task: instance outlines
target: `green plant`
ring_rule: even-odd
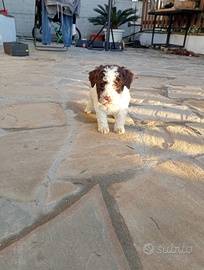
[[[200,10],[201,8],[202,13],[202,17],[204,18],[204,7],[203,6],[201,7],[201,0],[195,0],[196,4],[196,8],[197,6]]]
[[[116,7],[112,7],[111,20],[112,27],[113,29],[117,29],[120,26],[128,22],[133,21],[133,22],[137,21],[140,17],[136,15],[137,10],[132,8],[127,9],[123,10],[117,10],[117,8]],[[105,7],[101,6],[103,5],[98,5],[98,8],[94,8],[93,10],[98,13],[101,15],[94,17],[92,17],[88,18],[89,22],[93,23],[93,25],[105,25],[108,19],[108,5],[105,4]]]
[[[189,33],[196,33],[194,34],[199,33],[204,33],[204,27],[203,27],[200,25],[201,26],[197,28],[195,25],[193,28],[189,28],[188,34]]]
[[[197,8],[198,7],[200,7],[201,0],[195,0]]]

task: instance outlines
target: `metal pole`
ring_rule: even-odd
[[[109,49],[109,41],[110,35],[111,21],[112,5],[112,0],[109,0],[108,5],[108,18],[107,25],[106,40],[105,47],[105,51],[108,51]]]
[[[5,12],[5,7],[4,0],[2,0],[4,10]]]
[[[166,47],[169,47],[169,44],[171,32],[171,28],[172,22],[173,14],[170,14],[169,24],[167,32]]]

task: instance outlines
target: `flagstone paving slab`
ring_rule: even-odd
[[[147,75],[135,75],[133,78],[133,80],[132,87],[137,86],[135,87],[143,86],[147,87],[148,86],[150,86],[151,88],[158,87],[156,88],[161,87],[168,83],[169,79],[170,81],[174,78],[171,77],[169,78],[157,76]]]
[[[190,110],[185,106],[179,106],[166,104],[165,106],[161,105],[157,105],[151,104],[146,105],[140,104],[140,106],[134,106],[134,107],[130,105],[129,110],[128,110],[130,115],[135,118],[137,118],[143,120],[155,121],[174,122],[201,122],[201,120],[199,116],[198,116]]]
[[[33,218],[19,207],[6,200],[0,202],[0,239],[1,243],[9,237],[13,234],[15,235],[17,233],[24,228],[30,225],[34,222]],[[0,269],[3,270],[5,269]]]
[[[4,97],[15,98],[13,97],[22,98],[62,98],[62,95],[58,92],[56,90],[53,86],[46,87],[42,86],[36,86],[32,85],[28,84],[30,85],[17,85],[13,86],[10,85],[2,87],[0,91],[0,96],[2,97]]]
[[[202,123],[189,123],[185,125],[189,126],[188,127],[192,128],[193,132],[194,131],[204,139],[204,124]],[[204,145],[204,142],[203,143]]]
[[[39,75],[33,76],[33,74],[21,74],[23,73],[17,74],[16,73],[11,76],[10,74],[4,75],[1,79],[2,81],[0,82],[4,85],[8,85],[8,81],[9,83],[9,85],[19,85],[19,81],[21,86],[21,84],[25,85],[27,84],[40,85],[50,85],[57,82],[57,80],[55,77],[51,76],[46,76],[42,75],[42,73]]]
[[[49,202],[55,201],[60,199],[77,190],[79,188],[77,187],[71,183],[59,182],[49,182],[48,185],[48,189],[47,194],[46,203],[51,203]]]
[[[203,89],[204,89],[204,84],[203,80],[199,80],[197,77],[197,76],[192,76],[188,74],[188,76],[182,76],[182,74],[179,74],[179,76],[176,76],[175,79],[170,82],[170,85],[177,87],[175,86],[181,86],[185,87],[186,85],[197,88],[200,87]],[[204,70],[200,70],[200,74],[201,72],[200,76],[202,76],[201,74],[203,74]],[[199,78],[199,76],[197,73],[198,76]]]
[[[172,106],[173,108],[176,106],[178,106],[175,101],[162,95],[158,93],[160,89],[150,90],[152,91],[132,91],[132,88],[131,91],[131,96],[130,103],[130,107],[132,107],[133,103],[137,106],[139,104],[144,105],[151,104],[155,105]],[[188,110],[187,106],[179,106],[179,108],[184,108],[182,109]]]
[[[54,156],[57,155],[64,145],[70,135],[71,129],[65,127],[53,129],[35,130],[23,132],[16,132],[0,137],[0,143],[1,147],[0,156],[1,178],[0,187],[0,196],[9,200],[20,201],[34,201],[36,192],[37,191],[54,160]]]
[[[204,156],[200,156],[202,157],[198,157],[197,160],[201,161],[200,162],[204,164]]]
[[[111,132],[108,134],[104,135],[100,133],[94,129],[93,125],[84,125],[84,127],[76,137],[69,150],[66,156],[61,163],[55,175],[56,178],[61,178],[65,179],[74,178],[74,179],[108,175],[116,173],[121,173],[127,170],[134,170],[142,168],[142,161],[140,157],[134,150],[130,148],[132,143],[135,141],[138,135],[136,133],[128,132],[120,136]],[[127,145],[131,145],[129,148]]]
[[[173,124],[167,126],[163,125],[153,126],[145,129],[144,133],[141,137],[141,143],[143,143],[145,148],[145,153],[146,157],[161,156],[168,153],[168,155],[172,154],[183,155],[196,156],[204,153],[204,142],[200,135],[193,131],[194,130],[189,129],[184,126],[174,125]]]
[[[204,100],[190,100],[192,99],[188,100],[187,99],[186,104],[187,104],[200,111],[200,112],[204,113]]]
[[[194,87],[184,85],[186,86],[169,86],[168,89],[168,96],[171,98],[175,98],[196,99],[201,100],[199,99],[204,99],[204,89],[203,89],[199,87],[194,86]]]
[[[102,270],[106,269],[117,270],[128,270],[129,267],[113,227],[101,192],[99,186],[95,186],[86,194],[80,199],[53,219],[40,226],[23,238],[17,242],[0,252],[0,269],[4,270],[9,269],[14,269],[23,270],[28,269],[32,270],[47,269],[51,269],[66,270],[64,269],[82,270],[86,269],[91,270]]]
[[[83,83],[85,82],[71,82],[67,83],[63,83],[62,86],[59,87],[60,91],[67,97],[65,98],[69,98],[69,100],[74,100],[78,98],[86,98],[87,100],[89,93],[90,89],[91,88]]]
[[[136,176],[126,182],[112,184],[108,189],[108,191],[116,201],[120,212],[130,233],[135,246],[139,253],[143,269],[148,270],[170,270],[175,269],[180,270],[203,269],[204,245],[203,225],[204,213],[204,200],[203,196],[204,188],[204,171],[193,163],[186,160],[181,160],[175,161],[171,160],[159,165],[155,167],[146,174]]]
[[[0,128],[9,129],[37,128],[55,126],[63,126],[66,122],[66,117],[60,105],[55,103],[47,102],[23,102],[19,103],[15,103],[4,107],[0,109]]]

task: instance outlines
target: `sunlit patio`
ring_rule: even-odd
[[[125,47],[124,52],[98,51],[72,46],[65,52],[37,51],[31,41],[21,40],[29,45],[29,57],[13,57],[4,53],[3,47],[0,47],[0,60],[1,64],[0,85],[0,162],[1,169],[0,194],[1,219],[0,226],[1,251],[0,256],[0,269],[112,269],[177,270],[203,269],[204,245],[203,226],[204,210],[204,56],[194,57],[171,55],[159,50]],[[84,112],[90,89],[88,75],[97,65],[114,64],[126,67],[134,72],[134,79],[130,90],[131,99],[125,125],[126,132],[120,135],[113,132],[114,119],[109,117],[110,132],[106,135],[98,133],[96,115],[92,113],[88,115]]]

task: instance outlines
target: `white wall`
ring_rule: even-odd
[[[16,30],[17,36],[21,36],[32,37],[32,29],[34,25],[35,4],[35,0],[5,0],[5,6],[8,11],[8,14],[13,15],[15,19]],[[104,5],[104,3],[108,4],[108,0],[81,0],[81,12],[80,19],[77,20],[77,26],[80,30],[82,34],[82,38],[88,39],[90,37],[90,33],[96,33],[102,28],[99,26],[94,26],[90,24],[87,18],[93,16],[97,16],[97,13],[93,11],[93,8],[96,8],[98,4]],[[112,0],[118,8],[124,9],[132,7],[132,0]],[[125,29],[127,31],[125,34],[129,34],[130,29],[126,26],[122,26],[121,29]]]
[[[187,50],[192,51],[195,53],[204,54],[204,35],[196,35],[188,34],[187,37],[185,47]],[[139,37],[141,45],[145,46],[149,46],[151,45],[152,33],[140,33]],[[183,45],[184,35],[178,34],[171,34],[170,43],[174,44]],[[155,34],[154,37],[154,43],[166,43],[166,34]]]
[[[35,2],[35,0],[6,0],[5,2],[4,0],[6,10],[8,10],[8,14],[14,16],[15,20],[16,30],[16,34],[22,36],[26,36],[31,37],[32,35],[32,29],[34,25]]]

